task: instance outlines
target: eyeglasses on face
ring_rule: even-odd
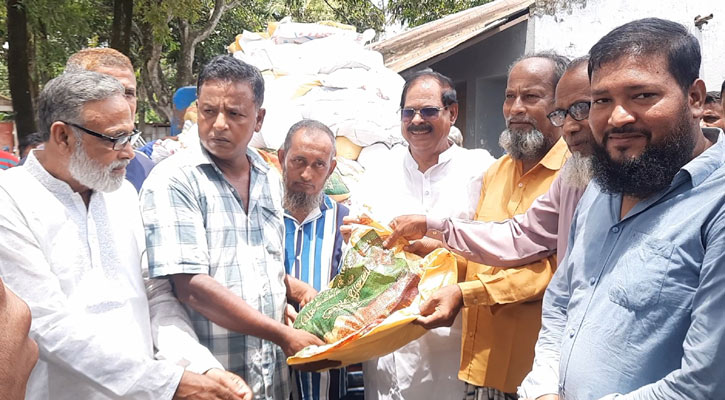
[[[591,103],[587,101],[582,101],[572,104],[567,110],[559,109],[554,111],[547,115],[547,117],[554,126],[559,127],[563,126],[565,121],[566,115],[570,115],[573,119],[577,121],[581,121],[588,118],[589,114],[590,108]]]
[[[412,121],[417,113],[420,115],[422,119],[426,120],[430,120],[435,119],[439,116],[440,111],[448,108],[447,106],[445,107],[424,107],[419,109],[411,108],[401,108],[401,120],[406,123]]]
[[[74,123],[64,122],[66,121],[60,121],[67,125],[71,126],[80,130],[87,134],[103,139],[112,143],[112,148],[117,151],[120,150],[129,142],[132,146],[139,138],[141,133],[138,129],[134,129],[129,133],[125,134],[115,137],[113,137],[99,133]]]

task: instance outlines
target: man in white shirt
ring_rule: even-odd
[[[358,198],[370,211],[373,218],[385,224],[398,215],[417,213],[455,218],[473,218],[481,191],[482,176],[487,168],[494,160],[485,150],[466,150],[452,143],[447,137],[458,115],[458,105],[453,82],[447,77],[428,69],[413,75],[405,84],[401,100],[401,131],[408,144],[408,150],[397,165],[386,165],[380,170],[366,171]],[[458,379],[461,339],[461,320],[457,319],[453,326],[435,329],[391,354],[364,363],[365,399],[462,399],[465,393],[465,384]]]
[[[30,335],[38,344],[39,360],[29,379],[27,393],[28,399],[226,399],[251,398],[251,393],[240,386],[224,385],[209,377],[191,371],[203,372],[219,365],[204,359],[185,370],[172,362],[154,360],[149,305],[142,275],[144,240],[137,198],[132,187],[124,181],[125,169],[133,155],[131,145],[138,137],[122,84],[112,77],[92,72],[65,73],[47,83],[38,101],[39,124],[47,142],[44,150],[33,150],[23,167],[0,175],[0,276],[11,289],[27,302],[33,315]],[[154,304],[174,304],[156,298]]]

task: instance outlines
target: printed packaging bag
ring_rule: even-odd
[[[437,249],[424,258],[401,250],[407,243],[402,240],[389,250],[382,248],[382,241],[391,233],[390,229],[370,220],[369,225],[357,225],[353,228],[349,247],[344,256],[340,272],[333,280],[327,290],[321,292],[301,310],[293,327],[315,334],[328,344],[321,346],[309,346],[286,360],[289,365],[302,364],[325,360],[339,361],[342,366],[360,362],[392,352],[425,333],[425,329],[411,322],[420,316],[419,306],[438,289],[457,282],[457,269],[455,257],[445,249]]]

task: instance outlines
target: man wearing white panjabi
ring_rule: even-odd
[[[367,170],[355,199],[355,205],[369,210],[373,218],[386,224],[396,216],[417,213],[454,218],[471,219],[475,214],[481,190],[482,175],[495,158],[484,150],[466,150],[452,143],[448,134],[458,115],[458,104],[453,83],[448,77],[429,70],[424,70],[413,75],[405,84],[401,100],[401,130],[409,148],[393,165],[389,164],[380,169]],[[385,399],[464,398],[465,384],[458,379],[462,327],[460,318],[449,328],[445,327],[430,331],[420,338],[385,356],[363,363],[366,399]],[[418,246],[414,243],[411,247],[414,251]],[[459,265],[460,272],[466,266]]]

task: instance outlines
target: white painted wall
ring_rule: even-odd
[[[527,36],[527,52],[554,50],[570,57],[583,56],[597,40],[612,29],[627,22],[641,18],[654,17],[672,20],[683,24],[700,40],[703,59],[700,73],[708,89],[719,91],[725,76],[725,0],[540,0],[536,3],[556,4],[556,12],[552,15],[538,9],[529,21]],[[694,24],[694,17],[714,14],[713,18],[699,30]]]

